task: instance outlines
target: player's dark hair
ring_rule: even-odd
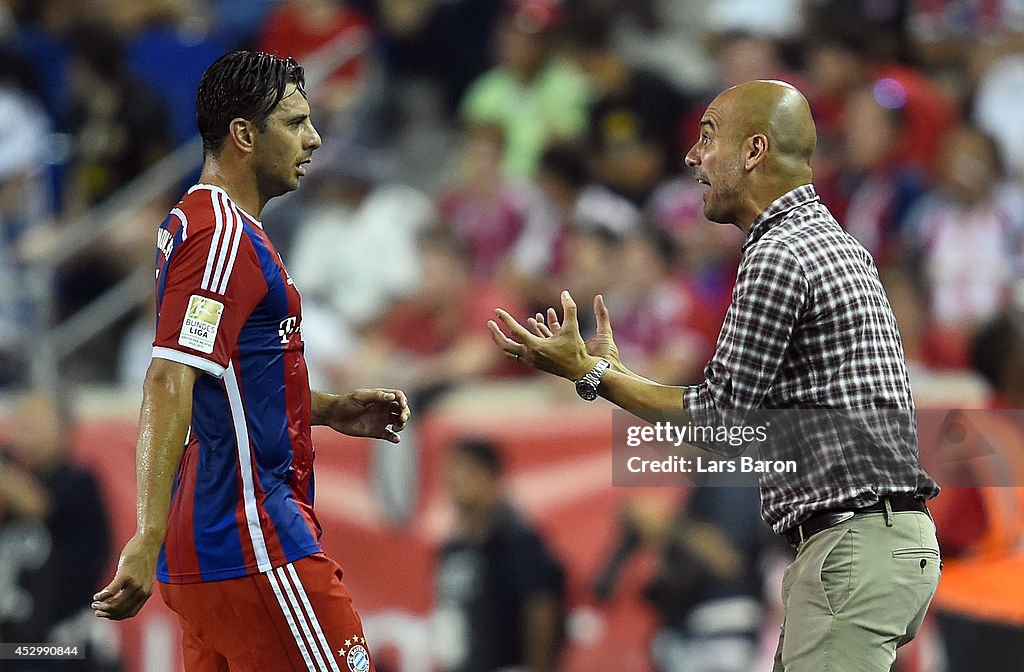
[[[498,478],[503,472],[503,463],[494,443],[484,439],[463,439],[455,443],[452,451],[454,455],[466,458],[493,476]]]
[[[196,98],[198,128],[203,141],[204,153],[216,153],[221,149],[233,119],[242,118],[254,123],[261,131],[266,129],[266,122],[272,111],[283,98],[288,85],[293,83],[304,97],[304,69],[291,57],[283,58],[259,52],[235,51],[220,57],[208,68],[201,79]]]

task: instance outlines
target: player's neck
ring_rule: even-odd
[[[199,179],[200,183],[216,186],[222,189],[239,208],[257,218],[261,216],[262,209],[266,201],[260,197],[255,177],[247,170],[232,170],[216,159],[207,156]]]

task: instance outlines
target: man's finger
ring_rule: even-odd
[[[563,310],[563,326],[567,326],[578,329],[577,311],[577,307],[568,290],[564,290],[561,295],[561,299]]]
[[[394,418],[390,424],[395,432],[400,432],[407,426],[410,416],[408,409],[402,410],[397,409],[392,411],[392,415]]]
[[[522,354],[522,345],[529,346],[535,337],[524,327],[507,312],[500,308],[495,310],[498,318],[508,330],[511,336],[515,337],[518,341],[517,345],[521,346],[512,351],[515,354]]]
[[[551,332],[542,320],[542,316],[538,314],[541,319],[537,319],[537,317],[532,317],[528,318],[527,324],[530,331],[535,335],[542,338],[551,337]]]
[[[547,310],[547,324],[553,335],[554,334],[559,332],[561,326],[558,317],[557,311],[550,306]]]
[[[393,405],[401,409],[408,410],[408,400],[404,392],[398,389],[385,389],[383,391],[393,396],[388,401],[392,401]]]
[[[108,605],[96,610],[97,617],[106,618],[112,620],[121,620],[132,617],[138,613],[148,599],[149,595],[141,591],[121,605]]]
[[[490,332],[490,340],[493,340],[498,347],[500,347],[507,357],[513,360],[520,350],[524,349],[521,343],[517,343],[506,335],[494,320],[487,320],[487,328]]]
[[[94,602],[92,606],[97,615],[115,619],[123,618],[122,614],[126,613],[139,597],[144,594],[141,590],[134,586],[128,585],[114,594],[111,598],[103,601]]]
[[[120,574],[116,574],[110,583],[93,596],[94,603],[105,602],[116,595],[125,588],[128,579]]]
[[[610,317],[602,295],[599,294],[594,297],[594,310],[596,322],[597,332],[611,334],[612,330],[610,322]]]

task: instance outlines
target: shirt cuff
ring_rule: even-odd
[[[709,393],[705,383],[697,385],[686,386],[683,395],[683,409],[689,416],[692,422],[696,424],[706,424],[707,414],[711,407]]]
[[[196,368],[216,378],[222,378],[226,369],[226,367],[198,356],[165,347],[157,346],[153,348],[152,357],[168,360]]]

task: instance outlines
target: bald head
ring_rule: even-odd
[[[708,107],[700,123],[700,137],[686,155],[686,164],[694,169],[696,179],[709,188],[704,200],[706,217],[713,221],[734,223],[745,230],[764,209],[780,196],[812,181],[811,159],[816,143],[815,127],[807,101],[796,88],[783,82],[758,80],[735,86],[721,93]]]
[[[768,138],[770,154],[781,164],[793,164],[793,169],[809,165],[816,143],[816,131],[808,102],[796,88],[782,81],[755,80],[732,87],[719,95],[711,105],[721,107],[735,124],[735,129],[745,136],[763,134]]]

